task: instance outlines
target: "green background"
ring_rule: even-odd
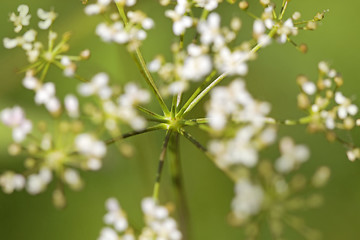
[[[134,158],[126,159],[118,154],[115,148],[111,147],[103,168],[98,172],[82,173],[86,184],[85,188],[79,192],[67,191],[68,207],[62,211],[56,210],[51,203],[51,190],[37,196],[31,196],[23,192],[6,195],[0,192],[0,239],[9,240],[29,239],[33,240],[96,239],[102,226],[102,218],[105,213],[104,200],[112,196],[117,197],[136,226],[141,225],[140,201],[143,197],[151,194],[154,174],[164,132],[160,132],[136,137],[128,141],[135,145],[137,150]],[[345,81],[342,91],[359,103],[360,84],[358,79],[360,58],[359,1],[311,0],[291,1],[287,14],[299,9],[303,13],[304,19],[311,18],[317,11],[330,10],[320,27],[314,32],[303,32],[294,41],[307,43],[310,52],[301,55],[291,44],[281,45],[275,44],[261,51],[258,59],[250,64],[250,72],[246,79],[249,89],[256,98],[271,102],[273,107],[272,115],[278,118],[297,118],[301,112],[296,108],[296,96],[299,90],[294,80],[299,73],[303,73],[314,79],[317,75],[317,63],[322,60],[328,61],[343,74]],[[309,135],[303,127],[281,127],[280,136],[291,135],[299,142],[308,144],[312,152],[311,160],[300,170],[306,174],[312,173],[319,165],[329,165],[332,170],[332,178],[324,191],[326,201],[322,208],[301,213],[309,225],[322,231],[326,240],[358,240],[360,235],[360,167],[358,162],[350,163],[346,158],[344,148],[338,144],[328,143],[322,135]],[[114,82],[136,81],[143,84],[141,77],[123,47],[103,43],[93,34],[96,24],[101,19],[97,17],[87,17],[79,0],[36,0],[22,1],[2,1],[0,11],[0,39],[14,36],[12,24],[8,19],[8,13],[15,10],[18,5],[25,2],[31,6],[31,13],[35,19],[35,8],[41,7],[46,10],[53,6],[60,15],[55,24],[54,28],[59,34],[70,30],[73,34],[70,53],[76,53],[88,47],[92,50],[92,59],[81,65],[79,72],[88,78],[100,71],[108,72]],[[228,240],[243,239],[241,230],[230,226],[225,222],[230,209],[230,202],[233,196],[233,184],[200,152],[187,142],[182,139],[181,144],[186,189],[192,217],[193,240],[211,240],[224,239]],[[21,85],[22,76],[15,71],[26,63],[23,52],[19,50],[8,50],[0,47],[0,109],[18,104],[26,108],[29,116],[33,119],[43,119],[48,117],[42,109],[33,105],[33,93],[24,90]],[[163,9],[153,0],[142,0],[137,6],[147,12],[156,22],[156,28],[152,30],[142,48],[146,59],[150,59],[160,52],[169,57],[169,47],[174,38],[170,32],[171,22],[163,17]],[[11,141],[10,130],[0,125],[0,171],[8,169],[21,170],[23,159],[10,157],[7,153],[7,146]],[[248,39],[251,19],[237,8],[226,3],[218,10],[227,15],[222,19],[226,22],[231,16],[241,16],[245,27],[240,33],[240,39]],[[60,72],[52,70],[49,76],[57,85],[57,90],[60,96],[75,89],[76,81],[62,77]],[[285,239],[302,239],[290,231]],[[358,131],[351,135],[355,143],[360,144]],[[198,132],[193,133],[204,143],[207,137]],[[196,112],[201,116],[203,107],[198,107]],[[162,181],[170,181],[166,174]],[[160,109],[156,106],[151,106],[156,112]],[[168,196],[164,193],[161,198],[165,200]],[[269,239],[269,236],[263,235],[261,239]],[[254,13],[261,9],[254,6]]]

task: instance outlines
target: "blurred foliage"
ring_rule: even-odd
[[[136,226],[141,226],[140,199],[151,194],[157,159],[164,133],[156,133],[136,137],[128,141],[136,145],[136,155],[129,160],[120,156],[115,147],[111,147],[102,171],[83,174],[86,184],[85,188],[80,192],[67,191],[68,205],[64,210],[59,211],[54,208],[51,201],[51,190],[34,197],[23,192],[10,195],[0,194],[0,239],[12,240],[23,239],[68,239],[96,239],[102,226],[105,199],[111,196],[117,197],[130,216],[130,220]],[[358,66],[360,59],[360,31],[358,27],[360,2],[354,1],[318,0],[291,1],[288,14],[298,9],[306,17],[312,18],[316,12],[326,9],[331,9],[316,32],[307,32],[294,40],[299,43],[305,42],[309,48],[308,54],[300,54],[290,43],[283,46],[275,44],[261,51],[258,59],[250,64],[250,72],[246,79],[250,92],[259,99],[272,102],[274,116],[280,118],[295,118],[300,114],[296,106],[296,97],[298,90],[295,81],[296,76],[301,73],[307,74],[310,78],[316,78],[317,63],[322,60],[328,61],[343,74],[345,81],[343,92],[354,95],[355,103],[359,103],[360,89]],[[304,217],[311,226],[322,231],[326,240],[359,240],[360,229],[356,227],[360,219],[360,167],[358,162],[352,163],[347,160],[342,145],[328,143],[321,135],[309,135],[304,128],[300,127],[281,127],[280,134],[293,136],[298,143],[307,143],[312,151],[311,161],[305,164],[301,171],[306,174],[313,172],[316,167],[325,164],[330,166],[333,172],[331,181],[325,191],[325,204],[321,209],[304,212]],[[193,239],[200,240],[224,239],[229,240],[242,239],[241,230],[229,226],[226,221],[233,195],[233,185],[205,156],[186,141],[181,141],[182,157],[187,195],[190,206]],[[72,52],[77,53],[86,48],[92,49],[92,56],[90,60],[80,65],[79,73],[88,78],[101,70],[109,73],[113,81],[118,83],[134,80],[145,85],[125,49],[117,46],[103,43],[93,34],[98,19],[86,17],[80,0],[30,0],[25,2],[31,6],[31,13],[35,18],[35,10],[40,7],[47,9],[53,6],[60,15],[53,27],[59,34],[71,30],[73,36],[70,42]],[[17,69],[25,64],[25,58],[20,50],[10,51],[0,47],[0,109],[18,104],[24,107],[32,119],[43,119],[48,117],[44,110],[34,106],[32,93],[21,88],[22,75],[16,74]],[[169,47],[174,38],[170,32],[171,22],[164,17],[163,10],[154,0],[139,0],[137,7],[145,10],[156,22],[156,28],[150,32],[149,37],[142,48],[146,59],[150,59],[158,53],[170,54]],[[7,169],[21,169],[22,159],[9,157],[7,153],[7,145],[10,141],[10,131],[0,125],[0,171]],[[3,1],[0,10],[0,39],[14,36],[12,25],[8,20],[8,14],[25,1]],[[242,18],[244,25],[240,38],[248,39],[252,20],[235,6],[226,3],[218,10],[224,14],[223,22],[236,14]],[[63,77],[57,69],[51,71],[49,77],[54,79],[60,96],[75,89],[77,82]],[[354,142],[359,144],[360,132],[355,132],[352,137]],[[302,239],[296,234],[289,231],[287,239]],[[203,142],[207,142],[200,132],[193,133]],[[270,239],[266,229],[260,239]],[[171,199],[171,195],[166,195],[163,190],[162,200]],[[163,181],[170,181],[169,176],[165,175]],[[275,151],[268,154],[276,157]],[[151,106],[155,110],[159,110],[157,106]],[[200,106],[196,111],[203,111]]]

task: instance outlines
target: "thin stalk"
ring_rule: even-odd
[[[33,69],[39,66],[40,65],[44,63],[42,62],[44,61],[40,60],[34,63],[24,67],[20,69],[17,73],[22,73],[28,71],[28,70]]]
[[[174,95],[172,100],[171,111],[170,113],[171,117],[171,118],[175,118],[176,114],[177,103],[178,95]]]
[[[216,79],[207,87],[199,94],[196,97],[183,112],[182,115],[178,114],[180,116],[184,116],[190,111],[207,95],[209,91],[222,81],[222,80],[228,76],[228,73],[226,72],[222,74]],[[262,48],[264,44],[262,43],[258,43],[249,53],[250,55],[255,53],[260,49]],[[272,30],[269,32],[268,36],[271,38],[275,35],[278,29],[277,25],[276,27],[275,25]]]
[[[49,61],[48,64],[47,62],[42,72],[40,79],[41,82],[43,82],[46,76],[48,71],[51,64]]]
[[[153,191],[153,199],[157,202],[159,201],[160,185],[161,181],[162,171],[164,165],[167,149],[171,134],[172,134],[172,130],[168,130],[165,137],[163,144],[162,150],[159,159],[158,167],[157,171],[156,178]]]
[[[208,92],[224,79],[229,74],[226,72],[222,74],[216,79],[208,86],[198,95],[197,96],[189,105],[185,110],[183,114],[184,117],[189,111],[190,111],[206,96]]]
[[[146,63],[142,54],[139,48],[137,47],[136,46],[135,51],[136,56],[131,53],[131,55],[134,55],[133,58],[135,60],[137,66],[139,69],[145,80],[150,87],[153,92],[158,100],[159,103],[164,113],[164,114],[168,115],[169,111],[163,99],[162,98],[160,93],[146,65]],[[125,28],[129,23],[127,17],[125,13],[123,5],[119,3],[116,3],[119,13],[125,25]],[[137,57],[136,61],[135,59]]]
[[[289,126],[298,125],[304,125],[310,123],[312,119],[312,116],[307,116],[298,119],[294,119],[278,120],[270,117],[266,117],[262,119],[263,122],[269,124],[285,125]],[[187,126],[197,126],[210,123],[208,118],[197,118],[199,119],[194,119],[184,120],[184,125]],[[248,124],[246,123],[251,123],[251,120],[237,120],[237,123]]]
[[[209,11],[204,8],[204,10],[203,10],[200,18],[200,22],[201,21],[207,20],[206,19],[209,13]]]
[[[174,189],[177,209],[179,221],[180,229],[183,234],[183,239],[188,240],[190,237],[190,213],[187,202],[185,189],[184,187],[183,174],[180,157],[179,133],[175,133],[171,135],[169,145],[169,157],[171,170],[173,189]]]
[[[247,10],[244,10],[245,13],[252,18],[256,20],[261,19],[253,13]]]
[[[279,20],[282,20],[283,17],[287,7],[290,0],[283,0],[282,6],[279,17]]]
[[[158,119],[162,119],[163,121],[164,117],[165,116],[162,116],[147,109],[139,105],[137,106],[138,110],[139,110],[144,113],[150,116]]]
[[[232,175],[230,171],[229,171],[225,168],[221,168],[220,166],[216,164],[215,158],[207,149],[205,146],[204,146],[199,142],[190,134],[184,130],[182,129],[180,129],[180,131],[181,135],[185,137],[188,140],[200,150],[211,160],[217,165],[217,167],[221,169],[223,173],[235,182],[237,181],[236,177]]]
[[[202,124],[207,124],[209,123],[209,119],[205,118],[200,118],[198,119],[193,119],[185,120],[184,125],[187,126],[198,126]]]
[[[158,100],[161,107],[164,113],[165,114],[169,114],[169,111],[163,99],[162,98],[160,93],[157,87],[156,86],[154,81],[146,65],[145,61],[139,48],[136,48],[136,54],[139,60],[141,66],[145,73],[147,77],[146,80],[150,86],[155,95]]]
[[[138,131],[134,131],[127,133],[121,135],[117,137],[109,139],[105,141],[103,141],[107,144],[105,145],[109,145],[114,143],[120,140],[121,140],[134,136],[149,132],[158,130],[165,129],[165,125],[163,124],[157,124],[157,125],[149,127],[143,130]]]
[[[90,81],[86,79],[78,74],[75,73],[72,77],[80,81],[86,83]],[[51,62],[60,69],[63,70],[65,69],[65,65],[64,67],[60,62],[56,61]]]
[[[147,116],[146,120],[152,122],[163,123],[168,125],[170,121],[166,119],[161,119],[148,117]]]
[[[258,50],[262,48],[264,44],[263,43],[259,43],[249,52],[252,54],[256,53]],[[268,34],[268,35],[271,39],[276,33],[278,29],[279,28],[275,25],[272,29]]]
[[[211,73],[204,81],[195,91],[183,106],[178,113],[177,116],[181,116],[187,108],[191,103],[197,96],[207,85],[212,79],[216,73],[217,71],[215,70],[211,72]]]

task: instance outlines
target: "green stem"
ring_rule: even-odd
[[[109,145],[114,143],[120,140],[121,140],[134,136],[149,132],[159,130],[166,129],[166,126],[163,124],[157,124],[157,125],[149,127],[143,130],[138,131],[134,131],[127,133],[121,135],[117,137],[109,139],[105,141],[106,145]]]
[[[17,73],[22,73],[27,71],[31,69],[33,69],[43,64],[43,62],[41,58],[39,61],[38,59],[38,61],[34,63],[24,67],[20,69]]]
[[[287,7],[290,0],[283,0],[281,11],[279,16],[279,20],[282,20]]]
[[[153,191],[153,199],[157,202],[159,201],[160,185],[161,181],[162,171],[164,165],[166,154],[167,149],[170,137],[172,133],[172,131],[170,130],[168,130],[165,137],[161,153],[159,159],[158,167],[157,171],[156,178]]]
[[[222,168],[216,163],[215,156],[214,156],[209,152],[205,146],[204,146],[198,141],[190,134],[184,130],[182,129],[180,129],[180,134],[186,138],[188,140],[196,147],[200,150],[211,160],[216,164],[218,168],[220,168],[225,175],[235,182],[237,181],[237,179],[230,171],[225,168]]]
[[[139,110],[144,113],[150,116],[160,120],[164,120],[164,116],[162,116],[147,109],[139,105],[137,106],[138,110]]]
[[[208,86],[199,94],[196,97],[196,98],[189,103],[187,108],[184,110],[180,110],[178,116],[184,116],[189,112],[207,95],[209,91],[222,81],[222,80],[228,76],[228,73],[226,72],[222,74],[216,79]],[[258,50],[262,48],[264,44],[263,43],[259,43],[250,51],[249,55],[256,53]],[[270,38],[274,37],[278,29],[278,27],[276,26],[274,26],[268,35]],[[192,95],[195,96],[195,93]],[[195,90],[198,91],[198,90],[199,89]]]
[[[209,13],[209,11],[205,9],[203,9],[200,19],[200,21],[202,21],[206,20],[207,17]]]
[[[216,79],[208,86],[198,95],[197,96],[189,105],[185,110],[183,114],[183,116],[184,116],[194,108],[208,93],[208,92],[224,79],[229,74],[226,72],[222,74]]]
[[[186,198],[186,193],[184,188],[183,175],[180,157],[179,133],[175,133],[171,135],[169,145],[169,156],[171,171],[173,188],[174,188],[177,209],[179,221],[180,229],[183,235],[183,240],[188,240],[190,235],[190,222],[189,224],[190,219],[188,206]]]
[[[261,19],[258,17],[253,13],[247,10],[244,10],[245,13],[252,18],[256,20]]]
[[[169,111],[163,99],[162,98],[160,93],[154,82],[154,81],[146,65],[145,61],[139,48],[136,48],[136,54],[138,58],[142,69],[144,70],[146,77],[145,79],[150,86],[155,95],[158,100],[161,107],[165,115],[169,114]]]
[[[41,82],[43,82],[46,76],[48,71],[51,64],[49,61],[48,64],[47,62],[42,72],[40,79]]]
[[[86,83],[90,81],[86,79],[78,74],[75,73],[72,77],[80,81]],[[63,70],[65,69],[65,65],[64,67],[60,62],[56,61],[51,62],[60,69]]]
[[[188,107],[197,96],[207,85],[212,79],[215,75],[217,71],[215,70],[214,69],[211,73],[204,81],[195,91],[183,106],[178,113],[177,116],[181,116]]]
[[[169,115],[169,111],[163,99],[162,98],[160,93],[146,65],[146,63],[142,54],[139,48],[137,47],[136,46],[135,51],[136,56],[132,56],[136,63],[136,64],[144,78],[147,83],[148,84],[158,100],[159,103],[165,115]],[[119,13],[125,25],[126,28],[129,23],[127,17],[125,13],[124,8],[120,3],[116,3]],[[135,54],[131,53],[129,54],[133,55]],[[135,59],[137,57],[136,61]]]

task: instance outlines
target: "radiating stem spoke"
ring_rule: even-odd
[[[131,53],[132,56],[136,64],[145,80],[155,95],[161,107],[164,114],[168,115],[169,111],[157,87],[156,86],[154,81],[146,65],[146,63],[142,54],[138,46],[135,49],[135,53]],[[116,3],[119,13],[124,23],[126,28],[128,24],[128,20],[122,4],[120,3]]]
[[[167,149],[170,137],[172,133],[172,131],[170,130],[168,130],[165,137],[161,153],[159,159],[158,167],[157,171],[156,178],[153,191],[153,199],[157,202],[159,201],[160,185],[161,181],[162,171],[164,165]]]
[[[165,129],[165,125],[163,124],[157,124],[159,125],[152,126],[145,129],[144,130],[134,131],[127,133],[121,135],[117,137],[109,139],[104,142],[108,145],[109,145],[118,141],[134,136],[149,132],[158,130]]]
[[[178,130],[180,131],[181,135],[185,137],[188,140],[200,150],[210,159],[222,170],[221,172],[225,173],[227,176],[235,182],[237,181],[237,179],[230,171],[225,168],[222,168],[218,165],[217,164],[215,160],[215,156],[212,155],[205,146],[204,146],[198,141],[190,134],[184,130],[182,129]]]

